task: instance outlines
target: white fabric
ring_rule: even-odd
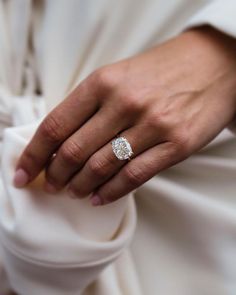
[[[73,295],[137,295],[166,294],[176,295],[203,294],[210,295],[235,294],[236,286],[236,204],[235,199],[236,146],[235,135],[226,129],[203,150],[181,163],[154,177],[135,192],[138,216],[135,235],[136,215],[133,193],[117,202],[101,208],[93,208],[87,200],[77,201],[69,199],[65,191],[56,196],[48,195],[42,191],[43,173],[26,189],[15,189],[12,184],[14,166],[18,157],[44,116],[65,97],[67,93],[92,71],[98,67],[138,53],[179,33],[189,27],[208,23],[236,38],[236,23],[234,15],[236,0],[193,1],[183,0],[164,1],[160,0],[59,0],[55,1],[11,0],[0,0],[0,132],[1,146],[0,213],[0,250],[1,255],[0,290],[2,295],[10,286],[20,295]],[[43,96],[36,94],[39,88]]]

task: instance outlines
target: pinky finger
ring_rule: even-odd
[[[153,147],[145,151],[129,161],[126,165],[121,168],[118,173],[111,178],[105,183],[96,190],[91,197],[91,201],[93,205],[102,205],[110,203],[124,196],[135,189],[140,186],[161,171],[168,168],[173,165],[180,161],[179,150],[175,143],[170,142],[164,142]]]

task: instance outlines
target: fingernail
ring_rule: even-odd
[[[46,192],[54,194],[54,193],[58,192],[58,190],[55,186],[48,182],[45,182],[44,187],[44,188]]]
[[[100,196],[96,194],[94,194],[93,196],[92,194],[91,201],[91,202],[93,206],[97,206],[102,205],[102,200]]]
[[[27,184],[29,180],[29,176],[27,172],[24,169],[20,168],[21,169],[17,169],[15,173],[13,181],[14,185],[14,186],[19,188],[23,187]]]

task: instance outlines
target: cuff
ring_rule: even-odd
[[[183,30],[187,30],[191,28],[200,26],[205,25],[209,25],[214,28],[236,39],[236,20],[235,16],[236,6],[236,0],[213,0],[208,2],[198,13],[194,14],[186,24]],[[236,118],[226,127],[236,135]],[[235,59],[236,57],[236,51],[235,53]]]
[[[236,37],[236,24],[235,20],[236,2],[235,0],[215,0],[211,1],[206,1],[208,2],[198,13],[194,14],[192,18],[186,23],[185,29],[190,29],[188,28],[204,25],[209,25],[219,30],[220,31],[233,37]]]

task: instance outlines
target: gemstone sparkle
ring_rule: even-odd
[[[125,137],[117,137],[119,138],[115,138],[112,142],[112,147],[113,151],[118,159],[123,160],[129,159],[132,154],[133,156],[133,152],[131,147],[129,143]]]

